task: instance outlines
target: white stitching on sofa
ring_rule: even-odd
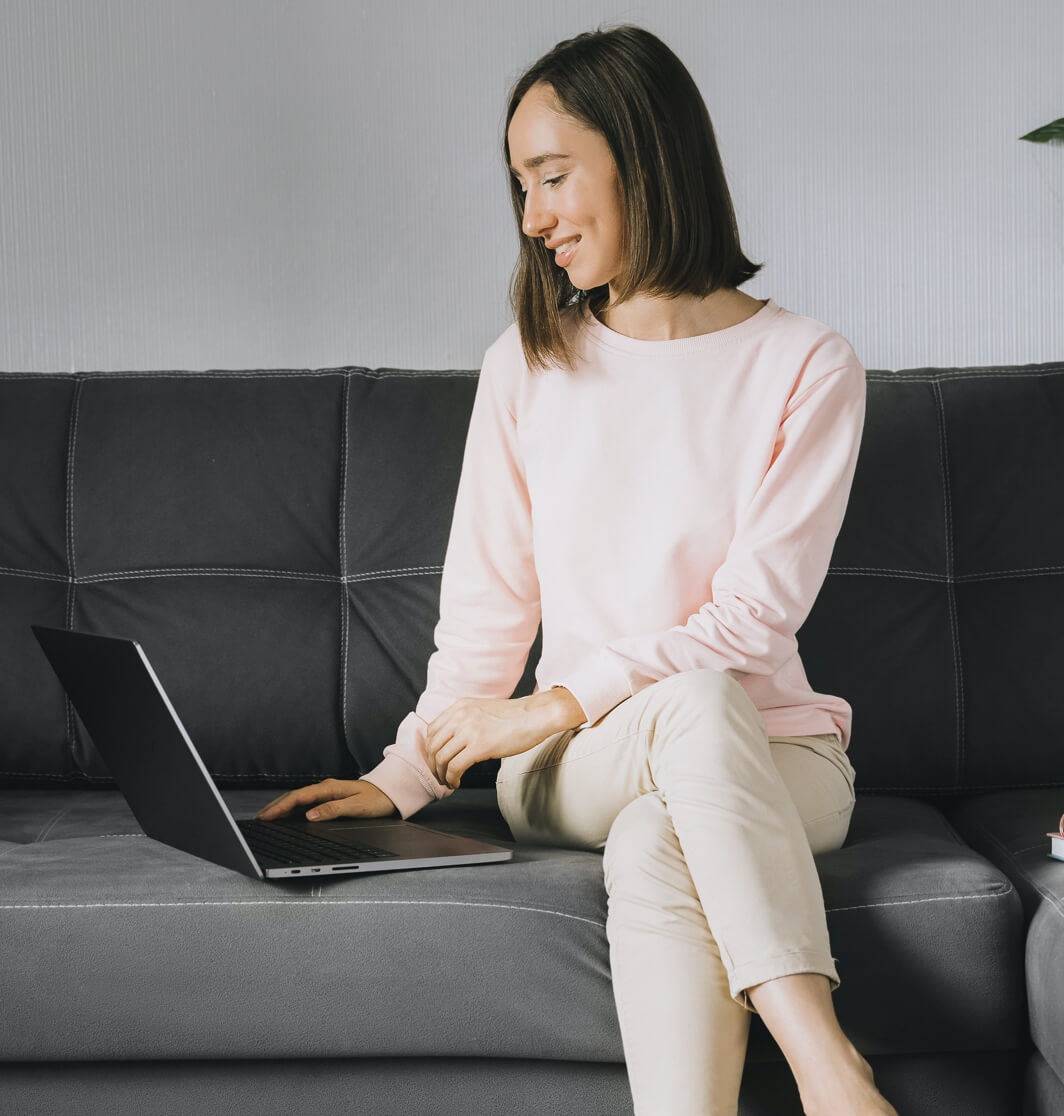
[[[956,739],[956,777],[959,782],[964,770],[963,670],[959,640],[956,598],[954,588],[953,513],[947,465],[948,457],[948,442],[941,388],[937,380],[932,386],[935,399],[940,438],[940,459],[945,508],[946,554],[948,576],[946,583],[956,688],[955,695]]]
[[[965,379],[998,378],[1018,379],[1029,378],[1044,378],[1064,374],[1064,365],[1055,363],[1042,370],[1007,370],[995,367],[964,369],[946,369],[936,370],[932,376],[919,371],[901,371],[869,370],[867,374],[871,381],[885,383],[896,382],[919,383],[932,383],[943,380],[950,381]]]
[[[1023,575],[1037,573],[1057,573],[1064,572],[1064,566],[1043,566],[1000,571],[993,571],[955,576],[956,582],[997,579],[1008,576]]]
[[[945,582],[950,579],[950,575],[937,573],[903,570],[888,568],[866,567],[837,567],[831,566],[827,572],[841,575],[850,574],[886,574],[895,575],[902,578]]]
[[[89,903],[62,903],[12,904],[0,903],[0,910],[83,909],[108,908],[155,908],[217,906],[299,905],[304,906],[337,905],[382,905],[415,906],[469,907],[507,910],[546,914],[582,922],[605,928],[605,922],[551,909],[498,903],[439,900],[383,900],[361,899],[340,900],[323,898],[311,901],[307,899],[212,900],[124,902],[120,901]]]
[[[832,574],[893,574],[905,578],[958,583],[997,579],[1007,577],[1043,573],[1064,573],[1064,566],[1051,566],[1020,568],[998,571],[989,571],[957,575],[874,567],[852,567],[830,566],[828,572]]]
[[[66,542],[68,573],[69,577],[67,587],[67,628],[72,630],[76,590],[76,580],[77,576],[74,531],[74,491],[77,432],[82,386],[82,381],[77,381],[74,387],[71,406],[70,428],[68,438],[68,455],[66,485]],[[75,748],[75,728],[73,708],[68,696],[64,694],[67,736],[67,748],[75,769],[80,770],[82,766],[78,761]]]
[[[83,585],[119,580],[134,580],[140,578],[170,576],[207,576],[224,575],[266,578],[311,580],[325,582],[352,582],[426,573],[442,573],[443,565],[429,566],[401,567],[344,576],[330,573],[315,573],[307,571],[268,570],[251,567],[188,567],[152,568],[85,575],[72,577],[49,573],[0,567],[0,573],[8,572],[18,576],[34,577]]]
[[[1047,782],[1027,782],[1015,784],[960,784],[953,786],[934,785],[917,787],[900,785],[896,786],[862,785],[857,789],[861,792],[873,793],[878,792],[913,792],[920,791],[942,795],[970,791],[1011,789],[1059,788],[1063,784],[1058,780]]]
[[[73,807],[69,805],[55,813],[34,838],[32,843],[36,843],[44,841],[57,823],[66,815],[67,815]]]
[[[0,770],[0,776],[34,777],[69,780],[79,772],[75,772],[64,774],[35,772],[19,771],[4,771]]]
[[[892,900],[839,908],[826,908],[826,913],[834,913],[873,908],[906,905],[914,905],[926,903],[975,899],[997,899],[1012,893],[1014,889],[1010,882],[1004,890],[991,894],[975,894],[951,896],[941,896],[909,900]]]
[[[191,567],[153,568],[131,571],[120,571],[72,577],[51,572],[0,566],[0,573],[35,579],[70,582],[81,585],[151,576],[192,576],[224,574],[238,576],[297,578],[308,580],[353,582],[385,578],[403,574],[442,573],[443,565],[398,568],[347,575],[281,570],[267,570],[250,567]],[[1029,567],[955,575],[881,567],[853,567],[831,566],[827,573],[839,576],[868,574],[947,583],[964,583],[1040,574],[1064,573],[1064,566]]]
[[[53,373],[22,374],[4,373],[2,382],[13,380],[76,382],[145,379],[171,379],[176,380],[211,379],[239,380],[301,378],[322,378],[332,376],[358,376],[374,380],[396,378],[471,378],[479,376],[479,370],[452,369],[448,370],[370,369],[358,366],[346,366],[334,369],[248,370],[157,371],[80,372],[71,374]]]
[[[0,770],[0,776],[33,777],[69,780],[75,780],[70,789],[80,789],[82,780],[101,782],[110,782],[109,777],[86,775],[81,770],[64,774],[24,771],[12,771]],[[315,779],[323,779],[329,777],[320,772],[288,773],[278,773],[260,772],[239,774],[212,772],[212,778],[221,779],[243,779],[276,778],[284,780]],[[1055,786],[1059,784],[1045,784]],[[14,788],[0,788],[1,790]]]
[[[388,571],[377,571],[360,574],[349,575],[344,578],[345,583],[350,583],[384,579],[391,577],[398,573],[442,573],[443,565],[434,566],[413,567]]]
[[[351,377],[345,377],[342,404],[343,409],[340,478],[339,538],[340,554],[340,606],[341,612],[340,705],[341,730],[346,749],[351,752],[346,717],[349,633],[349,609],[346,582],[347,563],[346,542],[346,500],[348,465],[350,392]]]
[[[215,370],[179,372],[169,371],[150,372],[140,371],[89,373],[3,373],[2,382],[25,381],[66,383],[78,379],[180,379],[203,378],[236,379],[303,378],[348,375],[377,379],[409,377],[477,377],[479,370],[404,370],[400,369],[376,370],[353,366],[333,369],[266,370]],[[992,366],[968,369],[938,369],[932,376],[918,370],[867,370],[867,377],[874,382],[930,383],[939,380],[951,381],[960,379],[1005,378],[1013,379],[1042,378],[1064,375],[1064,365],[1051,363],[1048,368],[1010,371]]]
[[[1061,898],[1041,886],[1015,859],[1016,854],[1007,848],[997,837],[997,836],[977,820],[974,825],[982,834],[1004,854],[1005,858],[1012,862],[1013,868],[1027,881],[1030,886],[1047,900],[1059,916],[1064,917],[1064,910]],[[1040,844],[1016,852],[1026,852],[1044,846]]]
[[[307,573],[295,571],[269,571],[250,568],[218,568],[202,567],[184,569],[180,568],[124,571],[93,575],[88,575],[76,580],[81,584],[93,584],[116,581],[179,576],[216,576],[220,574],[243,577],[288,580],[318,581],[327,583],[339,580],[336,575]]]
[[[5,573],[14,576],[20,576],[33,579],[50,580],[66,583],[70,580],[69,575],[51,573],[0,566],[0,573]]]

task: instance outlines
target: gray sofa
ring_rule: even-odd
[[[520,845],[511,864],[278,883],[256,881],[158,844],[141,833],[31,636],[31,622],[132,637],[142,642],[233,812],[248,815],[284,787],[369,770],[422,690],[437,612],[439,581],[477,372],[348,369],[0,376],[0,1113],[283,1113],[326,1105],[331,1112],[616,1115],[631,1110],[610,987],[601,857],[584,852]],[[869,372],[867,424],[849,509],[820,598],[798,638],[813,687],[851,700],[859,797],[846,846],[817,858],[842,985],[835,996],[840,1018],[902,1116],[1047,1116],[1064,1111],[1064,864],[1049,860],[1046,833],[1064,810],[1064,515],[1064,363],[1020,367]],[[755,1018],[743,1091],[743,1116],[800,1112],[781,1054]],[[492,764],[480,765],[457,794],[417,816],[444,829],[510,840],[494,801]],[[538,641],[516,694],[531,691]]]

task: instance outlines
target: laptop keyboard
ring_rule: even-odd
[[[299,865],[318,863],[351,863],[363,860],[395,859],[399,855],[393,851],[370,845],[359,845],[347,842],[340,843],[326,838],[255,819],[245,819],[237,823],[254,854],[282,864]]]

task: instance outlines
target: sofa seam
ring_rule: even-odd
[[[1061,898],[1048,891],[1033,878],[1018,862],[1014,853],[980,822],[974,821],[971,825],[1000,851],[1011,866],[1026,882],[1046,900],[1059,917],[1064,918],[1064,909]],[[1031,849],[1039,847],[1033,845]]]
[[[874,574],[909,579],[933,581],[947,583],[962,583],[1001,579],[1006,577],[1035,574],[1064,573],[1064,566],[1046,566],[1019,568],[994,571],[985,571],[963,574],[908,570],[887,567],[843,566],[830,566],[827,573],[841,576],[855,574]]]
[[[932,385],[939,430],[939,453],[944,499],[946,560],[948,577],[946,583],[951,638],[954,662],[956,751],[955,784],[961,783],[964,769],[964,692],[963,669],[959,637],[954,575],[955,564],[954,553],[952,500],[948,464],[948,440],[943,399],[940,385],[936,380]]]
[[[922,383],[950,382],[963,379],[1006,378],[1012,379],[1039,378],[1064,375],[1064,365],[1051,362],[1049,367],[1041,368],[1037,366],[1029,369],[1010,371],[998,366],[992,366],[969,368],[940,369],[930,374],[917,370],[908,371],[866,370],[866,378],[874,382],[881,383],[903,382]]]
[[[341,614],[340,701],[341,732],[347,752],[353,755],[348,732],[347,712],[348,696],[347,691],[350,611],[347,593],[346,505],[348,469],[350,389],[351,376],[345,376],[343,386],[342,405],[339,519],[340,576],[339,593]]]
[[[442,565],[402,567],[389,570],[337,575],[308,571],[270,570],[254,567],[163,567],[85,575],[72,578],[67,574],[14,567],[0,566],[0,574],[67,583],[72,580],[78,585],[148,576],[226,574],[237,576],[286,577],[325,581],[340,580],[348,582],[374,579],[408,573],[442,572]],[[827,572],[835,576],[874,575],[903,579],[963,583],[1040,574],[1064,574],[1064,566],[1041,566],[962,574],[935,573],[927,571],[909,571],[886,567],[857,567],[831,566]]]
[[[74,500],[77,430],[83,381],[77,379],[72,392],[67,451],[66,488],[66,511],[65,538],[68,579],[66,609],[66,627],[73,631],[77,581],[76,550],[74,534]],[[64,690],[63,697],[66,725],[68,755],[75,771],[83,771],[83,765],[79,762],[76,749],[76,735],[72,702]]]
[[[253,567],[189,567],[151,568],[72,577],[65,575],[0,567],[0,573],[82,585],[88,585],[113,581],[172,576],[212,576],[223,575],[270,579],[349,583],[395,577],[442,573],[443,565],[400,567],[348,575],[338,575],[305,571],[271,570]]]
[[[857,788],[859,792],[868,793],[889,792],[953,794],[962,792],[1019,789],[1051,788],[1064,787],[1064,779],[1046,782],[1027,782],[1011,784],[996,783],[986,784],[961,784],[954,786],[933,785],[913,786],[905,785],[885,786],[862,785]]]
[[[70,812],[72,806],[67,806],[53,814],[51,818],[43,827],[29,844],[36,844],[44,841],[58,822]]]
[[[955,895],[947,895],[905,900],[888,900],[872,903],[855,905],[843,907],[825,907],[825,913],[836,913],[875,908],[943,902],[974,900],[997,899],[1003,898],[1013,893],[1015,889],[1010,881],[1006,880],[1006,885],[991,893]]]
[[[260,772],[238,773],[211,771],[211,778],[225,780],[238,779],[274,778],[296,780],[306,778],[322,779],[328,777],[324,772]],[[37,777],[68,780],[78,778],[101,782],[114,782],[109,776],[88,775],[84,772],[67,773],[20,771],[0,770],[0,776],[25,777]],[[74,786],[69,789],[76,790],[81,788]],[[0,788],[1,790],[15,788]]]
[[[296,906],[357,905],[468,907],[518,911],[549,915],[604,927],[604,921],[547,908],[511,904],[456,900],[335,899],[321,898],[314,901],[293,898],[289,899],[140,901],[104,901],[93,903],[30,903],[22,904],[0,903],[0,910],[83,909],[112,908],[159,908],[184,907],[291,905]]]
[[[0,373],[0,383],[17,380],[39,382],[86,382],[90,380],[165,379],[187,380],[192,379],[221,379],[240,380],[302,378],[347,377],[354,375],[369,379],[412,378],[477,378],[480,370],[458,369],[429,370],[383,368],[374,370],[363,366],[342,366],[337,368],[260,370],[250,369],[181,371],[176,370],[142,371],[109,371],[62,373]]]

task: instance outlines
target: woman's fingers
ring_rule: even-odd
[[[284,816],[301,807],[306,808],[332,799],[350,794],[355,782],[328,779],[321,782],[286,792],[276,798],[254,816],[262,820],[272,820]]]
[[[462,763],[462,752],[460,749],[443,767],[439,781],[452,789],[457,789],[460,784],[461,776],[468,765]]]
[[[311,821],[320,821],[340,817],[381,817],[391,815],[396,809],[391,799],[373,784],[360,780],[355,782],[353,793],[345,797],[332,799],[317,806],[306,815]]]

